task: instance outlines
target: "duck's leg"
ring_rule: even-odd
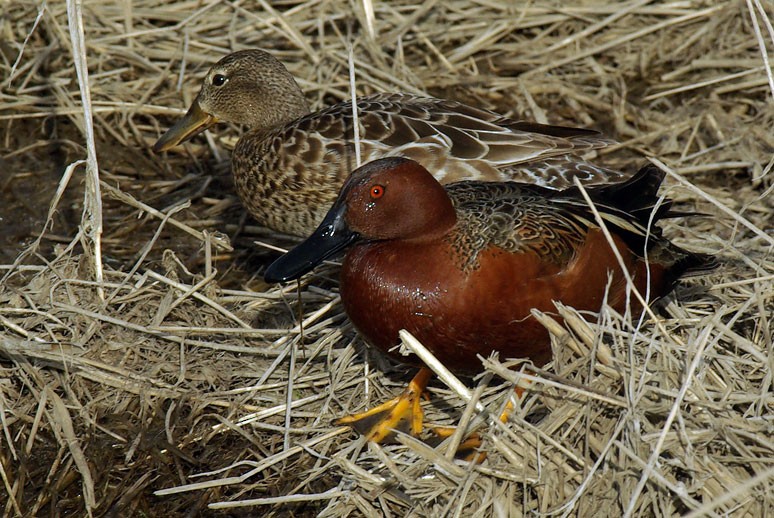
[[[396,430],[409,431],[412,435],[417,436],[422,432],[423,412],[420,405],[421,398],[432,374],[428,368],[423,367],[415,376],[401,395],[368,411],[338,419],[335,424],[350,426],[374,442],[381,442]]]
[[[457,458],[470,462],[480,463],[484,461],[488,455],[484,452],[478,454],[476,450],[481,446],[482,440],[479,432],[473,432],[466,437],[459,445],[455,454]],[[455,431],[456,427],[436,427],[431,430],[439,440],[444,440],[451,436]],[[510,414],[514,408],[513,400],[509,399],[504,409],[499,418],[500,422],[507,423]],[[514,388],[517,401],[521,401],[522,396],[525,390],[524,385],[529,384],[525,381],[523,386],[521,383]]]

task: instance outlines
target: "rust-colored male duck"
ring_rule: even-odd
[[[269,283],[296,279],[339,250],[347,249],[341,272],[341,300],[351,320],[369,343],[386,352],[399,343],[398,331],[405,327],[454,373],[471,374],[481,369],[478,358],[497,350],[502,358],[529,358],[539,367],[552,357],[548,331],[530,315],[531,308],[554,313],[556,300],[580,310],[599,311],[604,301],[621,313],[627,305],[627,282],[622,267],[578,188],[555,191],[528,184],[467,181],[441,186],[423,166],[404,158],[387,158],[368,163],[352,173],[325,219],[311,237],[272,264],[264,275]],[[680,276],[714,268],[714,258],[684,250],[663,237],[659,228],[648,224],[681,214],[671,212],[669,199],[656,206],[663,172],[649,165],[626,182],[587,190],[610,234],[635,289],[654,300],[670,292]],[[424,367],[403,395],[368,413],[342,420],[349,424],[374,414],[388,415],[367,434],[375,441],[385,437],[404,417],[421,424],[419,397],[430,375]],[[633,303],[634,312],[642,309]]]
[[[227,55],[210,69],[203,82],[201,90],[185,116],[164,134],[153,147],[157,151],[167,150],[220,121],[244,124],[250,129],[239,140],[232,156],[232,168],[237,192],[245,206],[259,223],[284,233],[306,236],[313,231],[332,204],[344,181],[355,167],[352,105],[347,101],[312,114],[300,88],[290,73],[276,58],[261,50],[244,50]],[[403,156],[415,159],[431,171],[443,184],[463,180],[505,181],[515,180],[557,188],[568,187],[576,176],[586,185],[608,184],[625,179],[625,174],[594,165],[579,158],[579,154],[609,145],[612,141],[593,130],[552,126],[510,119],[489,111],[450,101],[407,94],[378,94],[358,98],[360,151],[363,163],[385,156]]]

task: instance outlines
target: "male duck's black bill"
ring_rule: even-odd
[[[349,228],[344,219],[345,205],[340,204],[333,207],[328,213],[321,224],[310,237],[271,264],[265,273],[264,278],[268,283],[284,282],[297,279],[340,251],[352,245],[360,236]]]
[[[202,110],[198,101],[194,101],[185,115],[176,123],[157,141],[153,147],[154,152],[160,152],[165,151],[189,139],[210,127],[217,122],[216,118]]]

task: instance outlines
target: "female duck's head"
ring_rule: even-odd
[[[165,133],[154,146],[155,151],[164,151],[189,139],[220,121],[247,125],[251,129],[271,128],[283,125],[308,113],[309,109],[303,93],[293,77],[279,60],[262,50],[253,49],[231,53],[213,65],[204,79],[201,89],[185,116]]]

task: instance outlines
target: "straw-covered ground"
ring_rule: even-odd
[[[197,515],[338,516],[772,516],[774,512],[774,217],[774,107],[770,60],[774,53],[774,8],[770,2],[733,0],[671,2],[590,0],[568,7],[562,1],[451,0],[408,3],[346,0],[85,2],[82,12],[64,2],[7,0],[0,15],[2,165],[0,327],[0,507],[7,516],[193,516]],[[285,247],[293,242],[259,228],[242,212],[231,187],[227,158],[240,130],[223,126],[161,157],[149,148],[190,102],[208,65],[230,51],[253,47],[268,49],[287,64],[316,108],[350,97],[350,47],[357,95],[379,91],[424,92],[494,109],[518,118],[601,129],[621,143],[594,159],[630,171],[654,157],[669,173],[664,191],[683,207],[710,215],[666,223],[667,233],[687,249],[717,255],[722,265],[715,273],[688,281],[640,322],[605,310],[594,324],[560,306],[567,323],[554,327],[555,359],[532,383],[507,425],[492,419],[510,396],[518,372],[489,361],[490,376],[466,381],[473,397],[434,381],[426,411],[430,422],[479,426],[488,456],[480,465],[454,461],[446,444],[435,447],[405,437],[393,445],[373,446],[331,420],[396,395],[413,373],[364,348],[338,303],[335,266],[280,289],[262,283],[262,270],[277,253],[256,242]]]

